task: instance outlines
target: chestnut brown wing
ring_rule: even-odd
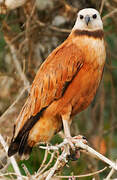
[[[15,124],[14,133],[9,149],[9,153],[7,154],[11,155],[17,152],[19,147],[19,143],[22,148],[24,143],[25,145],[29,132],[39,119],[45,109],[55,100],[60,99],[63,95],[65,91],[67,83],[71,81],[82,66],[83,64],[83,60],[81,52],[75,44],[71,43],[67,40],[62,44],[62,45],[57,48],[50,54],[46,60],[42,65],[37,73],[32,85],[29,97],[23,107]]]

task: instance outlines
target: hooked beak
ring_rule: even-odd
[[[87,27],[90,21],[90,16],[86,15],[85,17],[85,21],[87,25]]]

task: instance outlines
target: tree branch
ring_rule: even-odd
[[[11,158],[10,156],[10,160],[14,169],[14,170],[18,177],[17,180],[23,180],[23,179],[18,166],[14,157],[13,155]],[[4,139],[0,133],[0,142],[2,145],[6,153],[7,153],[8,149],[8,147]]]
[[[57,176],[55,175],[56,171],[61,167],[59,166],[63,166],[68,162],[67,156],[69,155],[68,147],[71,148],[68,145],[68,141],[65,139],[63,142],[58,145],[54,146],[39,146],[39,148],[49,150],[47,151],[53,150],[51,151],[56,151],[56,152],[60,150],[58,149],[63,149],[62,153],[58,157],[53,167],[41,175],[42,174],[39,174],[43,177],[46,177],[46,180],[50,180],[52,177],[53,176],[63,178],[68,178],[67,176],[61,177],[63,176]],[[73,142],[74,143],[76,148],[79,148],[81,152],[89,154],[89,155],[94,157],[104,162],[110,166],[113,170],[112,172],[116,170],[117,170],[117,166],[116,162],[114,162],[104,156],[96,151],[92,148],[86,144],[83,143],[82,138],[81,140],[79,139],[75,139],[74,137]],[[99,173],[105,170],[106,168],[105,166],[105,168],[96,172],[87,174],[85,175],[80,176],[82,177],[96,175],[94,174]],[[62,162],[64,161],[63,165],[62,165],[61,160]],[[79,176],[73,176],[76,177],[81,177]]]
[[[112,17],[116,12],[117,14],[117,8],[115,9],[109,13],[107,15],[103,16],[102,20],[105,21],[107,18]]]
[[[56,176],[54,177],[63,178],[73,178],[71,177],[78,178],[87,177],[95,175],[100,173],[106,170],[107,168],[108,167],[104,167],[103,169],[90,173],[82,175],[78,175],[70,176]],[[107,179],[106,178],[106,180],[107,180]]]

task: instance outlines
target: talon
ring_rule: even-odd
[[[72,143],[72,139],[74,138],[70,137],[65,138],[67,139],[69,146],[70,144],[71,149],[75,151],[75,146],[73,142]]]
[[[85,136],[79,135],[77,136],[75,136],[74,139],[77,139],[82,140],[83,143],[86,144],[88,143],[87,138]]]
[[[80,157],[80,148],[77,148],[77,150],[76,148],[74,152],[71,148],[70,151],[70,155],[67,156],[68,159],[72,161],[75,161],[79,159]]]
[[[67,140],[69,145],[71,148],[70,147],[70,152],[68,153],[71,153],[67,156],[69,160],[75,161],[79,159],[80,157],[80,152],[81,148],[77,148],[75,147],[75,143],[76,141],[74,140],[80,140],[85,144],[87,144],[87,140],[86,137],[85,137],[81,135],[77,135],[79,136],[71,137],[66,137],[66,141]]]
[[[84,135],[82,138],[87,141],[88,141],[86,137]]]

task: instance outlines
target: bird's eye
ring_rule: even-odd
[[[92,19],[96,19],[97,17],[97,15],[95,13],[92,17],[94,18]]]
[[[80,15],[80,19],[83,19],[83,15]]]

